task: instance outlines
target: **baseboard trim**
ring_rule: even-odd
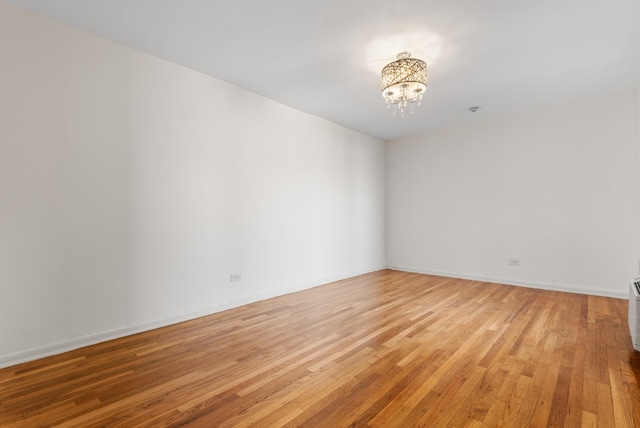
[[[388,269],[396,270],[405,272],[425,274],[439,276],[479,281],[531,288],[565,292],[615,298],[628,299],[628,294],[623,292],[615,292],[610,290],[592,289],[569,286],[549,283],[532,282],[495,277],[488,277],[477,275],[471,275],[454,272],[441,271],[400,266],[387,266]]]
[[[214,307],[207,307],[194,311],[173,316],[159,320],[128,326],[124,326],[116,329],[72,338],[62,341],[41,346],[0,355],[0,369],[50,356],[59,354],[110,340],[116,339],[139,333],[206,316],[221,312],[248,304],[312,288],[345,279],[385,269],[385,267],[380,267],[371,270],[361,271],[313,280],[290,287],[270,290],[236,299]]]
[[[524,281],[502,278],[463,274],[456,272],[441,271],[400,266],[387,266],[364,271],[313,280],[290,287],[270,290],[230,301],[214,307],[206,307],[196,311],[181,314],[155,321],[122,327],[112,330],[68,339],[63,341],[42,346],[0,355],[0,369],[50,356],[59,354],[106,341],[116,339],[221,312],[248,304],[312,288],[333,282],[385,269],[471,280],[496,283],[515,286],[608,297],[627,299],[628,295],[624,293],[613,292],[609,290],[598,290],[546,283]]]

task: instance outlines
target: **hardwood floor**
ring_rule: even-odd
[[[298,426],[319,427],[371,426],[376,427],[445,426],[468,427],[581,427],[640,427],[640,357],[631,347],[627,323],[627,300],[548,291],[385,270],[163,328],[0,370],[0,427],[192,426],[197,427],[257,426],[262,427]]]

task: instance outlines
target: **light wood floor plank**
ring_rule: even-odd
[[[0,370],[0,427],[155,427],[159,426],[224,427],[400,427],[423,426],[513,427],[580,426],[640,426],[640,354],[632,349],[627,323],[627,300],[541,290],[388,270],[383,270],[201,318]]]

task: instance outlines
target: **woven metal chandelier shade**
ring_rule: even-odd
[[[422,60],[410,57],[410,53],[406,52],[402,52],[397,56],[397,60],[386,65],[382,71],[382,84],[381,82],[382,95],[385,99],[387,104],[387,108],[392,108],[394,116],[398,110],[404,116],[404,110],[409,106],[413,114],[415,104],[420,105],[423,95],[427,87],[427,64]]]

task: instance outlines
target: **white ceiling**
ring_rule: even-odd
[[[109,39],[219,78],[290,106],[384,140],[393,139],[502,114],[526,111],[557,103],[569,102],[640,86],[640,1],[636,0],[449,0],[184,0],[12,0],[18,4]],[[428,63],[430,84],[422,104],[414,114],[396,118],[385,107],[379,88],[379,71],[405,49]],[[476,104],[482,108],[474,114],[467,109]]]

